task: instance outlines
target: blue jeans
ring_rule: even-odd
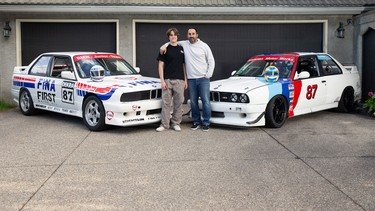
[[[190,95],[191,109],[193,121],[194,124],[199,124],[208,125],[211,123],[209,122],[211,115],[210,94],[210,79],[206,78],[197,78],[195,79],[188,79],[189,95]],[[201,118],[201,114],[199,110],[198,100],[200,96],[202,102],[203,120]]]

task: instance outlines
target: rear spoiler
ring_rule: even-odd
[[[27,71],[26,70],[28,66],[18,66],[14,67],[13,73],[16,74],[27,74]]]

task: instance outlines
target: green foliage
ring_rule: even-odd
[[[13,106],[4,102],[0,101],[0,111],[2,111],[13,107]]]
[[[370,114],[375,116],[375,93],[373,92],[369,92],[368,94],[369,98],[365,101],[364,106],[366,108],[368,108],[368,111]]]

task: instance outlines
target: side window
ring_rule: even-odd
[[[341,74],[342,72],[342,71],[338,65],[332,60],[332,58],[327,55],[318,55],[318,59],[320,63],[322,70],[322,74],[326,75],[330,75]]]
[[[73,72],[73,69],[72,64],[69,57],[55,57],[51,70],[51,77],[54,77],[61,78],[61,72],[64,71],[68,71]]]
[[[42,56],[33,66],[30,71],[29,74],[43,76],[47,76],[48,68],[51,58],[51,56]]]
[[[309,79],[310,78],[318,77],[320,76],[317,59],[316,58],[315,56],[311,56],[309,57],[301,57],[298,62],[297,73],[300,73],[304,71],[308,72],[310,75]]]

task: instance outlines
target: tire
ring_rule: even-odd
[[[101,101],[95,96],[89,96],[89,97],[85,99],[82,109],[83,109],[82,114],[84,123],[89,130],[94,131],[100,131],[105,129],[105,110],[103,105]]]
[[[273,128],[280,128],[285,122],[288,116],[288,103],[287,103],[285,98],[281,95],[277,95],[271,99],[267,105],[265,115],[266,127]]]
[[[353,111],[354,107],[354,91],[352,87],[346,87],[343,92],[340,99],[338,106],[338,111],[347,113]]]
[[[22,113],[23,114],[27,116],[28,116],[32,115],[36,113],[36,109],[34,108],[33,101],[31,97],[30,92],[26,89],[21,89],[19,96],[19,107]]]

